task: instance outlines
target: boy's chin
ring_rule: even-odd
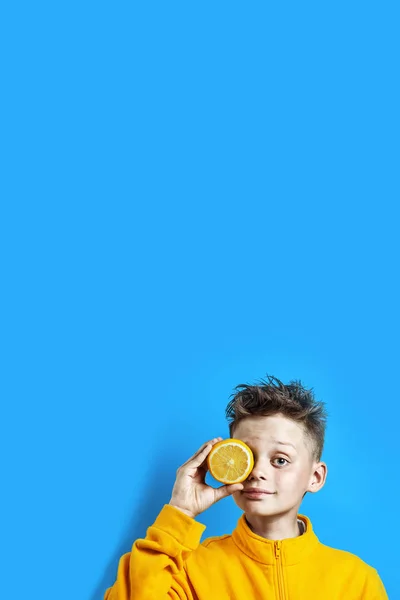
[[[263,517],[261,516],[270,517],[282,517],[286,515],[291,515],[295,512],[296,514],[300,510],[291,504],[276,503],[273,505],[266,505],[263,503],[242,503],[239,505],[245,514],[245,515]]]
[[[272,516],[276,514],[281,514],[282,510],[279,506],[271,507],[262,506],[260,505],[255,505],[247,506],[249,505],[242,506],[242,509],[246,515],[257,515]]]
[[[234,498],[237,505],[242,510],[247,514],[268,515],[272,515],[276,513],[281,513],[282,509],[276,501],[272,503],[269,501],[261,501],[263,500],[255,501],[249,501],[244,498],[239,496]]]

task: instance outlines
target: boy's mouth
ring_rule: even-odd
[[[266,490],[261,490],[257,489],[253,488],[255,489],[251,489],[243,490],[242,492],[246,497],[253,498],[260,498],[275,494],[273,493],[275,492],[270,492]]]

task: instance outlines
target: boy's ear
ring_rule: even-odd
[[[310,479],[309,486],[306,491],[306,494],[308,491],[312,493],[318,492],[324,485],[326,480],[328,470],[327,466],[325,462],[320,462],[315,465],[314,471]]]

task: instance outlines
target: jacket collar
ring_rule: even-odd
[[[239,519],[236,527],[232,533],[232,539],[242,552],[251,558],[264,564],[275,564],[277,559],[276,555],[279,546],[279,554],[283,565],[293,565],[305,560],[319,542],[318,538],[314,532],[311,521],[307,516],[298,514],[298,518],[304,522],[306,528],[305,532],[297,537],[274,541],[255,534],[250,528],[246,521],[244,512]]]

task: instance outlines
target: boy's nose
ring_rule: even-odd
[[[265,464],[260,462],[256,462],[251,473],[250,474],[248,478],[249,479],[253,478],[266,480],[266,479],[270,479],[271,475],[268,469],[268,465]]]

